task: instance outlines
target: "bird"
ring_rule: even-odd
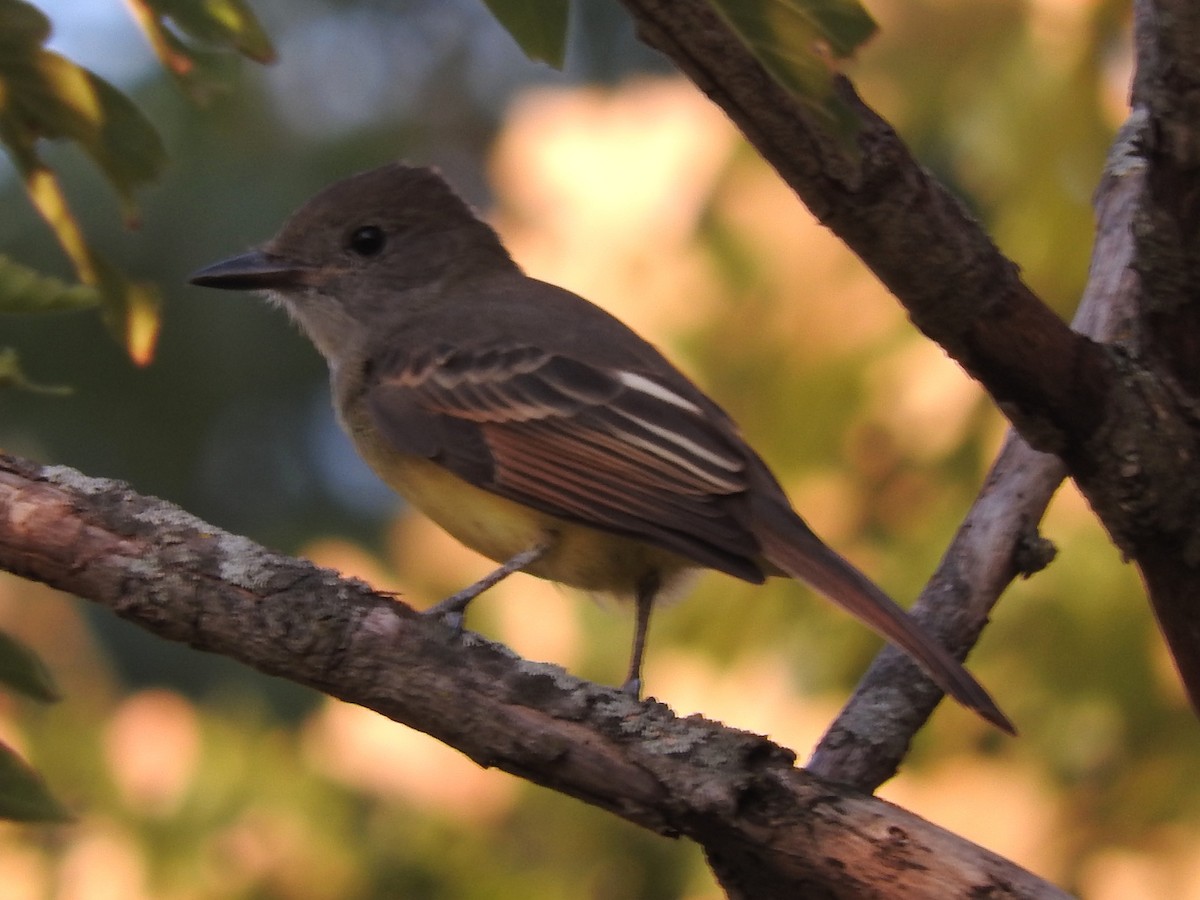
[[[257,291],[285,310],[326,360],[337,417],[362,457],[391,488],[465,545],[498,563],[498,569],[429,610],[460,628],[468,605],[478,594],[516,570],[590,592],[632,598],[635,610],[634,640],[624,690],[640,697],[647,628],[655,602],[678,588],[689,571],[710,568],[754,584],[779,575],[805,582],[909,655],[942,691],[1010,735],[1014,726],[974,677],[887,594],[818,537],[793,508],[781,485],[725,412],[656,348],[608,312],[570,291],[528,276],[512,258],[491,226],[482,220],[435,169],[395,162],[336,181],[300,207],[264,245],[193,272],[192,284],[219,289]]]

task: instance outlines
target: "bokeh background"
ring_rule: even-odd
[[[904,603],[918,592],[979,486],[1005,426],[979,389],[916,331],[863,266],[814,221],[707,101],[637,40],[616,3],[579,0],[565,73],[528,62],[477,0],[254,0],[281,58],[269,69],[229,62],[228,93],[198,110],[166,79],[117,0],[37,0],[56,23],[54,46],[128,90],[162,131],[173,161],[159,185],[144,192],[141,229],[122,231],[114,197],[74,150],[50,148],[95,243],[134,276],[159,282],[166,298],[159,354],[149,369],[135,369],[93,315],[0,319],[0,345],[17,347],[30,378],[75,388],[68,398],[0,392],[0,448],[129,482],[233,531],[358,576],[426,606],[489,567],[404,508],[356,459],[330,414],[323,363],[281,315],[250,297],[187,287],[187,272],[265,239],[295,206],[333,179],[398,157],[439,167],[490,218],[528,271],[589,296],[655,341],[737,418],[816,529]],[[78,816],[67,827],[0,826],[0,893],[6,900],[186,898],[717,898],[697,848],[647,834],[602,812],[473,764],[433,741],[367,712],[147,635],[75,600],[0,574],[0,625],[34,645],[62,681],[67,699],[47,708],[0,696],[0,736],[34,763]],[[1136,580],[1071,487],[1060,490],[1043,528],[1061,550],[1052,567],[1007,593],[970,664],[1023,732],[1009,741],[959,709],[943,704],[884,796],[1094,900],[1200,896],[1200,737]],[[1125,115],[1130,63],[1127,4],[1090,0],[870,0],[882,30],[850,69],[866,98],[894,122],[922,160],[965,199],[1043,298],[1069,317],[1084,283],[1091,236],[1090,200],[1109,140]],[[769,735],[805,756],[878,647],[878,640],[792,583],[756,587],[708,574],[687,599],[657,612],[646,671],[649,692],[674,707]],[[471,626],[533,657],[607,683],[620,680],[632,625],[629,611],[517,576],[473,606]],[[0,252],[50,271],[69,274],[8,169],[0,169]]]

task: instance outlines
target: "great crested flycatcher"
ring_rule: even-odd
[[[339,181],[301,207],[263,247],[212,265],[190,276],[195,285],[267,292],[300,326],[328,362],[336,411],[359,451],[385,482],[463,543],[502,564],[493,574],[434,608],[458,622],[472,597],[517,569],[574,587],[635,598],[635,636],[626,689],[638,694],[646,631],[653,602],[689,569],[708,567],[757,584],[780,573],[809,583],[914,658],[943,690],[1008,733],[1013,727],[986,692],[947,651],[865,576],[821,542],[792,508],[780,485],[724,412],[648,343],[608,313],[569,291],[524,275],[491,229],[430,169],[392,164]]]

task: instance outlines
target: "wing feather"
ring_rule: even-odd
[[[722,413],[645,373],[603,368],[526,346],[494,344],[475,348],[439,348],[412,354],[406,361],[391,359],[369,389],[367,403],[376,424],[401,451],[421,453],[482,488],[549,513],[600,529],[638,537],[738,576],[761,581],[760,547],[744,520],[747,452]]]

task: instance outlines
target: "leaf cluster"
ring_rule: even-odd
[[[44,141],[66,141],[77,145],[101,172],[119,198],[125,224],[136,227],[138,216],[134,191],[162,174],[167,155],[156,129],[128,96],[98,75],[44,46],[53,32],[49,18],[24,0],[0,0],[0,142],[16,167],[31,202],[50,229],[79,281],[72,284],[35,273],[15,261],[0,257],[0,314],[100,307],[106,325],[138,365],[151,361],[159,327],[160,296],[154,285],[133,279],[108,262],[84,233],[57,174],[41,153]],[[214,90],[205,50],[189,41],[236,51],[260,61],[269,61],[274,54],[257,20],[242,0],[137,0],[129,5],[163,64],[194,99],[202,100]],[[27,380],[11,375],[18,371],[14,357],[10,357],[5,385],[27,386]]]

